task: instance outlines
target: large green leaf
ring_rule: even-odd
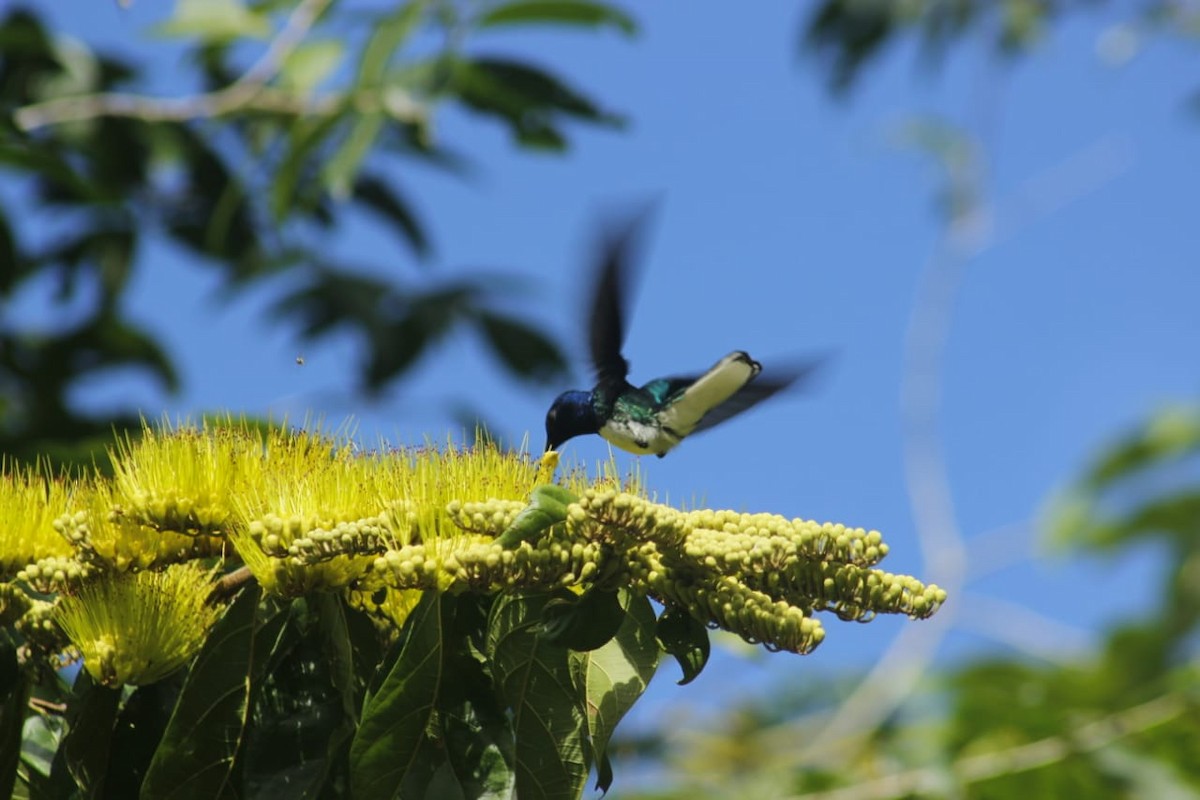
[[[291,601],[264,624],[264,631],[256,640],[250,719],[244,744],[236,756],[237,784],[246,797],[317,797],[329,781],[337,782],[342,764],[340,741],[344,740],[346,721],[346,696],[338,689],[335,674],[342,668],[332,663],[331,649],[320,609],[325,598],[302,598]],[[347,791],[343,780],[340,793]]]
[[[653,609],[648,599],[622,590],[621,604],[625,610],[624,621],[615,637],[599,648],[586,652],[571,652],[571,659],[576,685],[586,699],[587,723],[593,761],[599,774],[597,788],[607,791],[612,781],[612,773],[607,754],[607,747],[617,724],[644,692],[655,673],[659,661],[660,651],[656,638],[656,621]]]
[[[566,590],[547,602],[542,613],[540,635],[550,643],[576,651],[590,651],[601,647],[611,640],[626,622],[625,606],[618,592],[594,587],[581,596]]]
[[[29,691],[27,676],[19,670],[15,645],[8,636],[0,631],[0,797],[8,796],[12,793],[22,750],[22,735]]]
[[[512,797],[515,786],[515,749],[512,727],[504,710],[498,703],[489,678],[480,663],[464,652],[460,652],[453,665],[453,690],[439,709],[439,719],[446,760],[434,775],[429,785],[431,796],[442,797],[456,796],[505,800]]]
[[[105,796],[110,797],[137,797],[147,771],[165,731],[177,702],[181,688],[186,676],[180,671],[156,683],[139,687],[126,698],[116,722],[108,773],[105,782]]]
[[[121,696],[120,691],[95,683],[86,670],[80,670],[69,705],[68,723],[69,729],[59,746],[66,769],[85,797],[99,797],[103,791],[111,750],[112,738]]]
[[[479,17],[476,24],[480,28],[486,28],[513,25],[544,24],[573,25],[593,28],[611,26],[627,35],[636,34],[637,26],[633,18],[615,6],[584,0],[519,0],[493,7]]]
[[[407,774],[419,757],[443,684],[448,678],[445,667],[446,633],[453,621],[455,598],[427,591],[406,621],[407,637],[399,656],[378,690],[373,693],[363,710],[360,725],[350,747],[350,764],[353,793],[356,798],[390,798],[396,796]]]
[[[231,782],[235,759],[244,737],[249,717],[257,629],[254,618],[261,590],[255,585],[243,590],[212,629],[187,678],[174,711],[142,785],[140,796],[148,800],[161,798],[220,797],[233,793]]]
[[[542,610],[547,600],[546,594],[504,595],[497,598],[489,618],[488,647],[494,681],[503,701],[511,711],[516,743],[516,788],[520,800],[577,800],[585,787],[588,771],[584,747],[586,719],[579,692],[573,683],[569,651],[549,643],[537,635]]]

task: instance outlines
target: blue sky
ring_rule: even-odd
[[[365,224],[348,227],[329,246],[414,283],[481,268],[507,270],[528,278],[527,296],[514,306],[576,345],[580,342],[581,285],[597,210],[654,196],[662,198],[626,340],[635,380],[703,368],[734,348],[761,358],[831,352],[835,359],[816,392],[781,398],[685,444],[665,459],[642,461],[651,489],[672,499],[878,528],[892,547],[886,568],[926,576],[905,484],[900,398],[904,345],[922,271],[938,247],[943,225],[935,201],[940,178],[931,161],[896,145],[895,131],[912,117],[941,120],[984,136],[988,198],[1011,225],[963,267],[948,335],[939,421],[957,521],[975,568],[1015,562],[968,587],[975,593],[1019,603],[1085,634],[1116,618],[1135,614],[1154,597],[1155,554],[1134,554],[1116,563],[1037,555],[1032,527],[1051,492],[1071,479],[1104,442],[1154,409],[1195,398],[1200,319],[1196,312],[1200,125],[1184,106],[1195,86],[1195,53],[1182,43],[1155,40],[1120,66],[1098,57],[1097,44],[1116,19],[1099,14],[1070,18],[1025,60],[1001,65],[978,40],[955,49],[939,73],[923,71],[911,46],[894,47],[847,99],[830,98],[814,60],[796,57],[797,4],[765,0],[759,3],[657,3],[638,6],[639,38],[557,32],[479,37],[474,50],[527,56],[552,67],[631,120],[626,132],[577,129],[566,158],[519,152],[498,126],[449,108],[437,118],[436,135],[480,166],[471,182],[400,164],[390,176],[419,206],[434,233],[438,256],[429,268],[418,267],[390,234]],[[161,336],[182,367],[185,390],[173,398],[128,375],[90,381],[79,398],[95,407],[133,396],[147,414],[193,414],[216,409],[358,420],[360,433],[411,442],[447,434],[444,398],[469,396],[488,408],[504,437],[541,439],[543,413],[562,385],[533,391],[504,378],[470,336],[450,340],[395,392],[370,405],[352,394],[357,344],[349,338],[308,347],[263,315],[269,287],[228,302],[209,273],[171,250],[156,245],[144,251],[129,302],[135,316]],[[868,664],[908,621],[880,620],[865,626],[829,622],[826,644],[804,662],[782,654],[749,667],[724,660],[693,691],[756,683],[761,676]],[[159,88],[173,89],[174,50],[146,34],[163,10],[140,0],[129,9],[78,0],[45,8],[68,29],[90,41],[133,50],[157,64]],[[1001,645],[962,631],[947,638],[948,657]],[[567,453],[591,462],[608,457],[604,441],[572,440]],[[687,689],[666,691],[662,702],[687,701]]]

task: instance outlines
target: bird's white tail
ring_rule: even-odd
[[[668,429],[681,437],[690,434],[709,411],[723,403],[735,394],[760,372],[762,367],[745,352],[736,351],[724,357],[684,391],[682,395],[665,410],[661,418],[662,427]]]

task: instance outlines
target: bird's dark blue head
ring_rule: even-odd
[[[590,392],[577,390],[564,392],[556,398],[546,416],[547,451],[557,448],[568,440],[579,435],[599,433],[600,423],[593,406]]]

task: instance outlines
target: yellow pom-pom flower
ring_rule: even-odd
[[[83,667],[99,682],[110,687],[148,684],[160,680],[182,666],[200,649],[210,628],[219,615],[219,609],[206,602],[212,587],[210,572],[197,564],[178,564],[159,571],[145,571],[134,574],[110,572],[85,583],[76,595],[60,597],[53,619],[83,656]]]

